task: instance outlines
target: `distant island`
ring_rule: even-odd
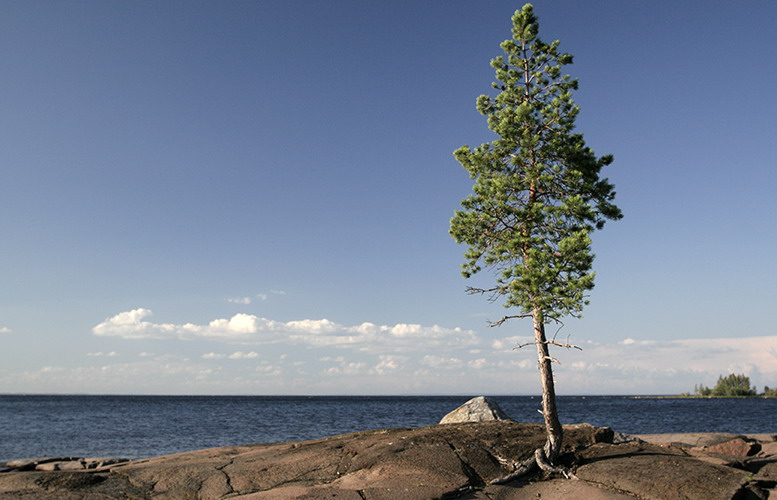
[[[748,398],[759,397],[770,398],[777,397],[777,388],[770,388],[766,385],[763,392],[759,394],[754,386],[751,385],[749,377],[742,374],[730,374],[727,376],[719,376],[717,383],[713,389],[700,384],[695,386],[693,393],[683,393],[679,397],[720,397],[729,398],[733,397]]]

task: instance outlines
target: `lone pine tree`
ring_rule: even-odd
[[[547,434],[547,444],[535,453],[534,462],[544,468],[556,463],[562,444],[563,435],[557,412],[549,344],[559,344],[545,336],[545,325],[569,317],[579,317],[594,284],[593,259],[590,236],[594,230],[601,229],[607,219],[616,220],[623,216],[614,203],[613,185],[600,177],[600,170],[614,159],[609,155],[598,157],[586,146],[582,135],[574,132],[578,108],[573,102],[571,92],[579,86],[577,80],[562,74],[562,67],[572,63],[572,56],[558,51],[558,40],[548,45],[538,38],[538,22],[531,5],[527,4],[512,17],[512,38],[500,44],[506,55],[491,60],[498,81],[492,85],[500,93],[495,97],[482,95],[476,99],[476,109],[487,118],[488,127],[500,138],[473,149],[465,145],[454,152],[454,156],[474,180],[473,193],[463,200],[451,221],[450,234],[457,242],[468,245],[462,272],[467,279],[485,267],[494,270],[494,287],[467,289],[471,293],[483,293],[517,311],[490,324],[496,326],[515,318],[532,318],[542,389],[542,408]]]

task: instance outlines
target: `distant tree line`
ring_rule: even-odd
[[[719,376],[717,383],[714,388],[710,388],[698,383],[694,388],[694,395],[704,397],[754,397],[758,396],[765,397],[777,397],[777,388],[771,388],[765,386],[763,393],[759,395],[755,387],[751,383],[749,378],[743,374],[731,374],[727,376]],[[688,397],[692,394],[684,394]]]

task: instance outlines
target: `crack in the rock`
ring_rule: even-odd
[[[609,491],[617,493],[622,495],[631,497],[637,500],[649,500],[631,491],[626,490],[618,488],[613,484],[609,484],[591,480],[589,479],[579,479],[575,479],[583,483],[588,484],[605,491]]]
[[[511,471],[511,472],[504,476],[492,479],[488,484],[501,484],[521,478],[533,472],[534,461],[533,456],[528,458],[523,461],[517,461],[505,458],[492,449],[483,445],[482,450],[496,462]]]
[[[445,442],[451,449],[459,460],[462,466],[463,471],[468,478],[470,483],[470,486],[475,487],[481,487],[485,485],[485,481],[477,472],[461,455],[456,447],[449,441],[445,439]]]
[[[482,449],[487,454],[495,461],[505,467],[515,470],[521,463],[503,457],[495,452],[495,451],[484,446]]]
[[[226,481],[226,485],[228,489],[228,491],[225,496],[232,494],[237,493],[234,489],[231,483],[231,479],[230,475],[223,470],[234,463],[234,459],[230,459],[228,463],[215,468],[224,475]]]
[[[306,475],[311,474],[325,469],[327,468],[323,466],[308,470],[307,470],[294,477],[288,479],[275,484],[267,488],[257,490],[250,492],[252,493],[258,491],[267,491],[289,484],[295,483]]]

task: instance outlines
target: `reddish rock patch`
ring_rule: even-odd
[[[761,447],[759,443],[752,441],[739,438],[740,437],[712,446],[707,447],[706,452],[715,453],[732,456],[745,457],[754,455],[760,451]]]

